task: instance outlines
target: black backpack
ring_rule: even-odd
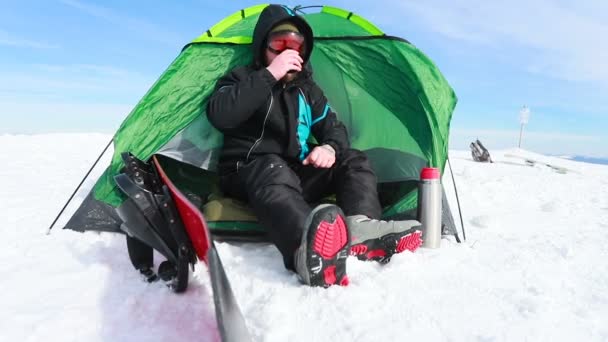
[[[489,152],[478,139],[470,144],[471,152],[474,161],[479,162],[488,162],[493,163]]]

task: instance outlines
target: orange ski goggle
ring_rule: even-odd
[[[305,47],[304,40],[305,40],[303,35],[297,32],[289,31],[277,31],[279,32],[274,32],[269,35],[267,47],[270,51],[276,54],[279,54],[285,50],[288,49],[296,50],[298,53],[302,53]]]

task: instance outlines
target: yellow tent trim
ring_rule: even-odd
[[[339,8],[330,6],[323,6],[322,11],[324,13],[330,14],[347,19],[361,27],[367,31],[372,35],[385,35],[380,29],[370,22],[364,18],[351,12],[349,12]],[[350,14],[350,19],[348,18]]]
[[[236,12],[222,20],[193,41],[193,43],[198,42],[206,42],[227,43],[244,44],[251,43],[252,39],[251,37],[238,37],[222,38],[216,37],[227,29],[243,19],[244,18],[261,13],[264,8],[268,6],[268,4],[262,4],[260,5],[252,6],[240,11]]]
[[[241,36],[229,37],[217,37],[223,32],[244,18],[261,13],[268,3],[249,7],[241,11],[236,12],[225,18],[197,38],[192,41],[192,43],[202,43],[200,42],[217,43],[248,44],[252,43],[252,37]],[[323,6],[321,12],[350,20],[350,21],[364,29],[372,35],[385,35],[380,29],[364,18],[351,12],[336,7],[328,6]]]

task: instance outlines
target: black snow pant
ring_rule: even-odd
[[[350,149],[345,151],[331,168],[316,168],[309,165],[305,166],[298,162],[286,162],[281,156],[272,154],[260,156],[246,164],[240,164],[238,170],[220,177],[220,186],[225,195],[247,202],[253,210],[262,226],[266,228],[270,239],[282,254],[286,268],[294,270],[293,255],[300,244],[306,219],[312,209],[311,205],[328,195],[335,194],[338,206],[342,209],[346,216],[362,214],[378,220],[382,214],[377,192],[376,177],[365,154],[358,150]]]

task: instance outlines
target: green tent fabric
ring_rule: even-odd
[[[374,25],[360,16],[335,7],[325,6],[313,9],[296,8],[312,27],[316,39],[311,61],[315,80],[324,91],[332,107],[347,127],[353,147],[366,152],[378,176],[379,189],[390,189],[383,202],[385,218],[417,207],[417,195],[412,182],[418,179],[420,168],[427,166],[439,167],[442,172],[446,161],[450,120],[456,101],[455,93],[432,61],[413,45],[403,39],[386,35]],[[207,101],[218,79],[236,66],[247,64],[251,61],[250,45],[252,32],[259,14],[267,4],[244,9],[224,19],[187,45],[126,118],[114,136],[114,154],[110,165],[97,182],[92,191],[68,224],[68,228],[79,230],[95,229],[95,225],[119,225],[119,218],[108,219],[113,209],[120,206],[124,199],[113,180],[123,166],[120,153],[127,151],[144,161],[156,154],[180,163],[173,165],[177,176],[189,174],[204,202],[205,193],[213,192],[216,177],[215,171],[222,135],[209,124],[206,117]],[[179,180],[175,183],[188,187],[188,180]]]

